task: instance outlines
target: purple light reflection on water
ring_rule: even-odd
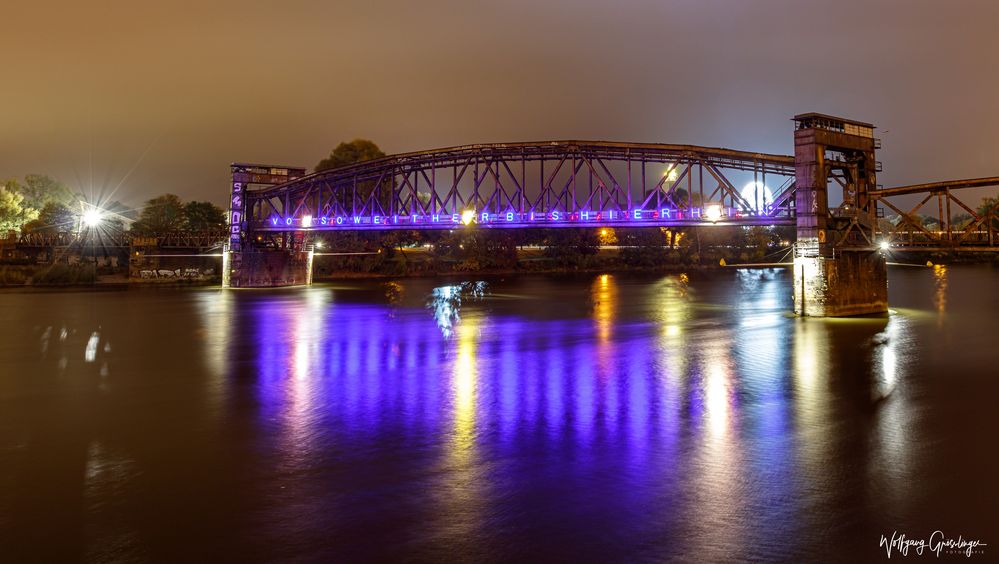
[[[458,299],[454,304],[384,304],[338,300],[339,293],[313,287],[299,295],[263,300],[255,308],[260,370],[258,390],[262,428],[279,421],[286,438],[281,447],[289,476],[336,471],[338,465],[364,466],[369,456],[404,456],[410,480],[409,502],[447,544],[469,551],[500,549],[471,540],[494,537],[482,528],[498,519],[501,525],[540,544],[614,516],[606,534],[622,536],[665,529],[694,532],[717,525],[714,521],[681,523],[673,511],[655,511],[650,496],[664,507],[682,508],[692,503],[723,506],[722,523],[758,503],[756,489],[742,489],[745,477],[735,469],[762,475],[774,472],[772,463],[746,457],[743,433],[768,435],[786,430],[768,414],[752,416],[759,429],[740,428],[742,412],[737,369],[726,344],[692,348],[675,329],[696,315],[697,303],[682,291],[666,292],[664,317],[638,315],[621,307],[620,288],[613,276],[597,276],[588,292],[590,310],[541,319],[503,313],[501,305],[488,297]],[[786,412],[787,395],[772,388],[785,385],[777,378],[753,383],[768,412]],[[693,498],[684,483],[694,478],[714,485]],[[728,544],[746,541],[745,531],[729,523]],[[312,499],[292,505],[319,519]],[[427,292],[444,300],[455,299],[451,286]],[[769,484],[768,495],[788,498],[778,483]],[[731,334],[710,335],[708,341],[733,342]],[[501,516],[514,508],[522,517],[509,522]],[[317,466],[327,448],[340,454]],[[767,443],[768,457],[784,454]],[[559,506],[567,500],[577,500],[571,511]]]
[[[193,546],[209,560],[364,560],[481,561],[536,560],[825,560],[849,545],[854,561],[884,557],[875,540],[886,531],[938,526],[984,539],[993,512],[995,464],[981,447],[984,430],[994,428],[994,381],[979,369],[993,359],[996,321],[987,300],[997,274],[988,268],[952,267],[943,290],[927,269],[892,269],[889,319],[817,320],[792,318],[786,271],[692,273],[684,275],[522,276],[488,279],[490,292],[462,299],[455,322],[443,329],[426,299],[449,281],[417,280],[250,292],[201,289],[107,292],[16,292],[0,295],[7,327],[0,413],[0,527],[9,527],[20,554],[58,551],[52,561],[184,559]],[[98,327],[103,344],[92,363],[83,354]]]

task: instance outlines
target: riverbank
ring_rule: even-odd
[[[500,276],[528,274],[618,273],[624,272],[651,273],[705,272],[728,267],[773,266],[777,263],[790,262],[787,256],[778,261],[769,255],[758,260],[748,260],[745,255],[726,258],[725,253],[715,252],[707,253],[697,262],[662,248],[659,252],[647,251],[642,261],[625,260],[617,253],[598,253],[571,259],[545,257],[536,252],[520,256],[513,265],[506,267],[484,267],[475,263],[414,258],[412,250],[370,263],[354,261],[317,261],[314,269],[313,282],[333,282],[347,280],[419,279],[446,276]],[[0,288],[75,288],[186,287],[217,286],[221,284],[220,277],[200,278],[168,277],[146,278],[129,277],[127,271],[95,271],[92,265],[78,264],[74,265],[0,265]],[[999,264],[999,253],[891,252],[887,258],[892,263],[920,266],[928,264]]]

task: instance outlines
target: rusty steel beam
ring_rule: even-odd
[[[982,178],[945,181],[896,187],[878,190],[870,191],[869,195],[873,197],[883,197],[928,192],[933,193],[945,191],[949,189],[954,189],[999,186],[999,177],[986,177]]]

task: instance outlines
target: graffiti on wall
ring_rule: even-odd
[[[205,269],[191,268],[186,268],[182,269],[178,268],[173,270],[167,269],[152,269],[139,271],[139,277],[143,279],[165,278],[170,279],[194,279],[205,278],[214,276],[215,272],[214,268]]]

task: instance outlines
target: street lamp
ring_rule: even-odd
[[[82,214],[82,221],[85,226],[89,228],[94,228],[98,226],[103,219],[103,214],[101,210],[95,207],[87,210]]]
[[[84,204],[81,201],[81,206],[85,206],[81,217],[81,228],[80,226],[81,236],[84,227],[89,231],[95,230],[103,221],[105,216],[104,211],[96,206]],[[95,284],[97,279],[97,264],[95,242],[95,238],[92,233],[88,233],[87,237],[90,241],[91,252],[94,269],[94,278]],[[85,246],[86,240],[83,243]]]

